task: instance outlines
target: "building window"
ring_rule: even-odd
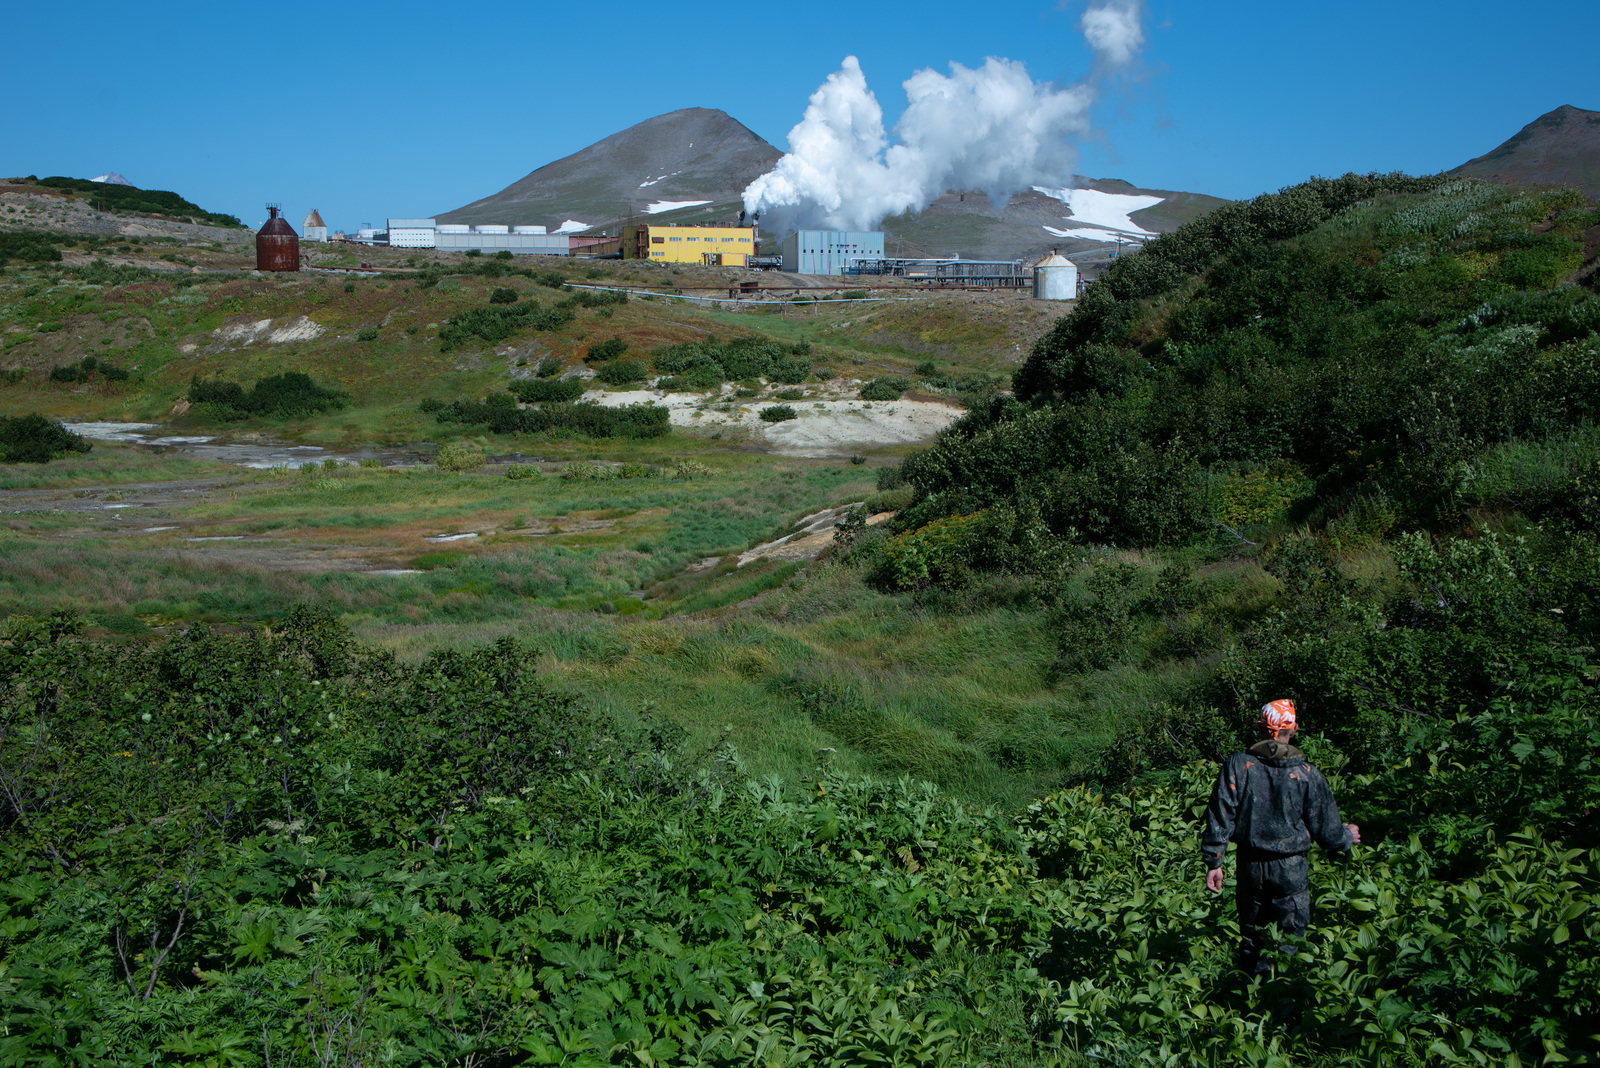
[[[664,243],[666,239],[660,236],[651,237],[651,244],[659,244]]]

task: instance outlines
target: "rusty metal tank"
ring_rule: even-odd
[[[256,236],[257,271],[291,272],[300,270],[300,257],[297,234],[286,220],[281,217],[279,205],[268,205],[270,216]]]

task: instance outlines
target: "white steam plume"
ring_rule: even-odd
[[[1096,92],[1089,83],[1062,88],[1032,81],[1022,63],[991,57],[975,70],[952,62],[949,76],[924,68],[902,83],[909,102],[889,144],[882,111],[854,55],[846,57],[841,68],[812,94],[803,119],[788,135],[789,151],[770,172],[755,180],[742,194],[747,211],[764,213],[766,228],[781,233],[799,227],[865,230],[875,228],[886,216],[920,210],[949,188],[980,189],[1001,209],[1010,196],[1037,183],[1057,183],[1068,175],[1077,154],[1072,141],[1088,132],[1088,113]],[[1129,63],[1143,40],[1136,0],[1110,0],[1090,7],[1080,24],[1103,70]]]
[[[1137,0],[1122,0],[1088,8],[1079,23],[1086,39],[1102,62],[1112,67],[1126,66],[1145,43]]]

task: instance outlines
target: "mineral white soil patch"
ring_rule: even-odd
[[[927,442],[965,413],[963,409],[939,402],[907,400],[872,402],[839,397],[840,392],[856,393],[859,383],[847,389],[834,388],[816,397],[787,401],[769,397],[739,400],[728,390],[710,396],[643,389],[611,392],[591,390],[581,399],[611,407],[645,403],[668,408],[672,426],[695,428],[741,427],[749,429],[777,454],[813,458],[847,456],[884,447]],[[798,418],[776,423],[763,422],[759,413],[768,406],[786,404],[797,412]]]

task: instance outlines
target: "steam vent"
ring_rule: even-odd
[[[280,205],[268,204],[270,217],[256,235],[257,271],[295,272],[300,268],[299,240],[296,233],[287,221],[280,216]]]

